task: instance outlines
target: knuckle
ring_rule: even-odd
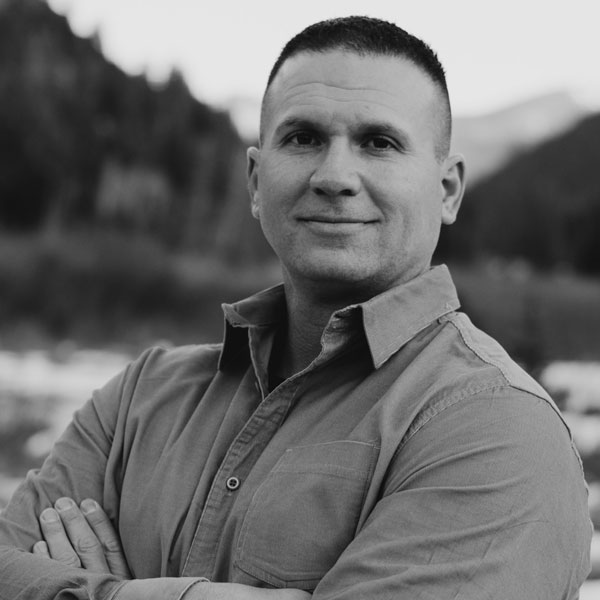
[[[60,553],[56,558],[57,561],[68,566],[77,567],[81,566],[80,560],[76,554],[70,553]]]
[[[115,539],[107,539],[103,541],[103,547],[107,553],[120,554],[121,552],[121,548],[119,542]]]
[[[78,555],[85,554],[90,554],[95,553],[101,550],[101,546],[97,540],[95,539],[83,537],[78,539],[74,543],[74,548]]]

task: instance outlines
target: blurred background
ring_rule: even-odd
[[[211,4],[185,0],[0,0],[0,508],[28,469],[39,465],[74,410],[147,345],[219,341],[222,331],[221,302],[232,301],[279,281],[279,267],[250,214],[245,186],[245,148],[256,141],[260,98],[272,63],[286,40],[311,22],[336,15],[365,14],[391,20],[430,43],[446,67],[455,116],[454,149],[466,155],[469,185],[458,223],[443,231],[435,261],[449,263],[465,310],[476,324],[497,338],[517,360],[550,391],[566,414],[584,459],[592,518],[600,526],[600,123],[600,45],[592,1],[549,2],[530,0],[478,3],[473,0],[408,2],[375,0],[305,0],[296,6],[234,0]],[[592,581],[583,598],[600,597]],[[595,559],[594,576],[600,577],[600,560]]]

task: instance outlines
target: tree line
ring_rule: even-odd
[[[65,18],[52,12],[43,0],[6,0],[0,7],[0,227],[17,231],[36,231],[49,228],[62,229],[80,226],[107,226],[151,234],[176,249],[200,250],[216,246],[224,253],[236,254],[241,232],[253,224],[231,216],[242,208],[248,213],[244,178],[245,148],[228,114],[201,103],[192,96],[181,74],[175,71],[165,83],[152,86],[143,75],[130,77],[103,57],[98,38],[82,39],[72,33]]]
[[[235,261],[260,261],[270,254],[255,221],[250,217],[245,181],[245,147],[227,113],[218,111],[194,99],[178,71],[161,85],[151,85],[143,75],[130,77],[103,56],[98,38],[81,39],[72,33],[65,18],[52,12],[43,0],[5,0],[0,5],[0,228],[15,231],[65,230],[78,227],[113,228],[153,236],[175,250],[214,252]],[[600,184],[596,174],[600,153],[600,115],[592,115],[570,131],[516,157],[496,173],[468,189],[457,224],[442,231],[437,260],[470,262],[491,257],[522,259],[542,269],[565,268],[588,273],[600,273]]]
[[[597,176],[600,159],[600,114],[594,114],[584,119],[572,129],[532,149],[516,156],[496,173],[482,181],[466,194],[457,223],[443,230],[438,251],[440,259],[468,262],[484,258],[499,257],[509,260],[524,260],[542,270],[561,269],[591,274],[600,274],[600,181]]]

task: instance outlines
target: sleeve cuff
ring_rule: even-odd
[[[199,583],[205,583],[210,582],[210,580],[206,578],[202,577],[201,578],[197,578],[193,581],[189,583],[185,589],[183,591],[179,597],[178,600],[185,600],[185,597],[188,591],[194,586]]]
[[[191,587],[199,583],[209,581],[205,578],[191,577],[187,577],[177,578],[174,577],[170,578],[161,578],[129,580],[116,589],[115,593],[111,596],[110,600],[185,600],[185,596]]]

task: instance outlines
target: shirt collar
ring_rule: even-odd
[[[231,304],[221,304],[225,317],[227,323],[234,327],[248,327],[252,326],[265,327],[276,325],[286,316],[286,311],[285,294],[283,284],[280,284],[273,287],[266,289],[238,302]]]
[[[444,264],[432,268],[410,281],[395,287],[360,304],[352,305],[337,311],[332,315],[327,328],[338,329],[340,323],[361,323],[370,351],[374,367],[378,368],[413,337],[441,316],[457,309],[460,305],[449,271]],[[235,303],[222,305],[225,317],[225,338],[220,364],[242,352],[247,353],[248,340],[247,329],[252,327],[263,328],[273,328],[286,318],[285,288],[280,284]],[[363,319],[356,319],[360,314]]]
[[[362,308],[363,324],[375,368],[378,368],[418,333],[440,317],[459,308],[460,303],[450,274],[445,264],[432,268],[410,281],[389,290],[363,303]]]
[[[248,332],[249,328],[264,329],[275,329],[279,323],[285,320],[287,311],[283,284],[279,284],[255,294],[247,298],[232,304],[221,304],[225,319],[225,331],[222,351],[219,362],[220,369],[229,361],[236,361],[249,354],[249,345]]]

